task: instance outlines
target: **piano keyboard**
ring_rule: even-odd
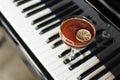
[[[119,46],[120,40],[119,42],[120,36],[119,31],[111,24],[110,23],[106,23],[98,14],[86,1],[82,0],[3,0],[5,1],[0,1],[0,10],[4,17],[6,18],[13,28],[24,42],[27,46],[32,52],[37,59],[44,67],[51,76],[52,78],[47,80],[55,79],[56,80],[110,80],[117,79],[120,75],[120,70],[119,72],[120,65],[119,61],[120,57],[120,44]],[[89,45],[89,46],[75,54],[75,58],[73,60],[69,60],[67,57],[69,54],[71,49],[62,42],[59,36],[59,27],[61,23],[66,18],[73,16],[79,17],[84,16],[88,18],[93,22],[96,27],[97,32],[96,37],[96,43],[95,41]],[[105,31],[109,31],[107,36],[103,34],[101,34],[105,32],[107,34]]]

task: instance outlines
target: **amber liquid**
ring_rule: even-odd
[[[74,18],[70,19],[69,19],[65,21],[61,24],[61,30],[60,34],[62,39],[64,42],[65,43],[71,47],[76,48],[82,48],[86,46],[90,43],[91,43],[93,39],[95,36],[95,29],[93,25],[94,24],[92,24],[86,20],[85,19],[81,19]],[[77,40],[76,38],[76,34],[78,30],[81,30],[79,29],[84,29],[88,30],[91,34],[92,37],[90,41],[86,43],[83,43]]]

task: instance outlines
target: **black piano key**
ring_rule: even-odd
[[[58,38],[59,37],[59,33],[56,34],[48,38],[46,42],[49,43],[54,40]]]
[[[106,64],[105,63],[105,61],[112,59],[115,59],[113,57],[117,55],[116,59],[118,56],[120,55],[118,55],[120,51],[120,47],[119,47],[110,53],[108,53],[104,54],[104,57],[103,54],[98,54],[97,55],[98,59],[100,59],[103,64],[107,65],[105,66],[110,65],[110,63]],[[109,55],[108,56],[108,54],[109,54]],[[112,61],[111,60],[111,62],[112,62]]]
[[[90,79],[92,80],[97,80],[108,72],[110,71],[108,69],[104,69],[104,70],[100,72],[100,73],[95,76]]]
[[[109,59],[109,60],[107,63],[103,63],[109,70],[116,66],[116,65],[120,63],[119,60],[120,62],[120,53],[116,53],[116,55],[111,57],[111,59]],[[114,52],[113,54],[115,54]],[[103,62],[102,60],[101,62]]]
[[[57,41],[59,42],[54,43],[51,47],[53,49],[61,45],[62,44],[63,44],[62,40]]]
[[[109,71],[115,76],[116,77],[120,76],[120,62],[116,67]]]
[[[93,53],[97,53],[100,52],[109,46],[113,43],[113,38],[109,38],[111,39],[107,39],[100,43],[97,49],[91,49],[92,54]]]
[[[47,14],[34,20],[32,23],[33,25],[49,17],[53,15],[54,14],[51,13]]]
[[[50,19],[45,22],[41,23],[42,24],[37,25],[36,29],[39,29],[46,25],[47,25],[52,22],[58,19],[59,18],[55,17],[51,19]],[[68,10],[72,7],[67,7],[69,8],[65,8],[65,9],[61,11],[57,14],[55,15],[59,15],[58,16],[62,14],[62,13],[65,14],[64,12],[70,11]]]
[[[50,23],[54,22],[54,21],[58,19],[55,17],[53,18],[48,20],[38,25],[37,24],[36,30],[37,30],[49,24]]]
[[[52,25],[51,25],[46,28],[42,30],[41,30],[40,34],[46,33],[47,32],[53,29],[59,25],[60,25],[61,21],[56,23]],[[81,10],[76,10],[71,13],[66,16],[71,15],[77,14],[82,12],[81,11]]]
[[[42,2],[38,2],[30,6],[23,9],[22,11],[23,13],[28,11],[42,4]]]
[[[91,73],[101,66],[104,65],[108,68],[110,69],[115,66],[115,65],[119,63],[120,62],[116,62],[119,61],[120,55],[117,55],[120,50],[120,47],[116,49],[110,53],[105,56],[102,57],[104,58],[99,60],[102,62],[98,64],[87,71],[85,73],[81,74],[82,80],[84,78]],[[95,55],[98,56],[99,56],[99,54]],[[101,54],[101,55],[105,55],[103,54],[105,53]]]
[[[85,17],[91,20],[92,19],[91,16],[87,16]]]
[[[59,55],[57,56],[60,58],[61,58],[67,54],[71,51],[71,48],[70,48],[66,50]]]
[[[53,6],[63,0],[50,0],[47,4],[46,2],[46,6],[41,7],[35,10],[28,13],[27,13],[26,17],[32,16],[33,15],[43,10],[52,6]]]
[[[109,57],[111,55],[107,55],[110,53],[105,53],[103,57],[103,54],[98,54],[97,57],[102,61],[106,59],[104,58],[106,58],[107,61],[107,58],[106,57]],[[109,41],[106,45],[105,43],[103,46],[105,45],[107,48],[107,45],[111,45],[109,44],[113,43],[113,40]]]
[[[82,74],[80,75],[82,80],[84,78],[87,76],[97,69],[103,65],[102,63],[99,63],[93,67]]]
[[[96,21],[92,20],[92,23],[94,24],[98,23]]]
[[[110,40],[104,40],[101,45],[102,46],[100,46],[96,48],[96,47],[91,49],[90,52],[91,50],[91,54],[88,56],[84,58],[82,59],[84,60],[80,60],[74,64],[69,67],[69,70],[73,70],[75,68],[79,66],[86,61],[92,57],[96,54],[97,54],[107,48],[106,45],[107,46],[111,45],[112,43],[112,39],[108,39]],[[104,46],[105,44],[106,46]]]
[[[62,20],[66,18],[67,16],[71,15],[71,13],[78,9],[79,9],[77,5],[74,5],[72,6],[67,10],[64,12],[60,14],[56,14],[58,15],[56,16]]]
[[[21,0],[13,0],[13,2],[16,2]]]
[[[76,9],[74,9],[72,12],[68,12],[68,14],[64,16],[61,17],[61,16],[59,16],[62,21],[65,19],[71,16],[73,16],[73,15],[80,15],[83,11],[80,9],[77,6],[73,7],[71,10],[74,8],[76,8]],[[78,8],[78,9],[77,8]],[[69,10],[70,11],[70,10]]]
[[[38,6],[39,6],[44,3],[48,2],[50,0],[43,0],[41,1],[36,3],[27,7],[22,10],[22,12],[25,12],[30,10]]]
[[[42,7],[41,7],[35,10],[28,13],[27,13],[26,17],[32,16],[33,15],[45,9],[46,8],[48,7],[44,6]]]
[[[120,79],[120,75],[118,76],[116,76],[114,80],[119,80]]]
[[[107,73],[110,72],[116,77],[120,77],[120,63],[118,63],[118,64],[113,66],[111,69],[107,69],[107,68],[101,72],[97,75],[90,79],[91,80],[97,80],[103,76]]]
[[[80,9],[78,11],[73,14],[72,15],[72,16],[76,15],[80,15],[83,11],[84,10]]]
[[[112,54],[107,63],[103,63],[106,67],[108,72],[109,69],[110,70],[118,64],[120,63],[119,60],[120,62],[120,54],[118,53],[115,52],[117,51],[111,53],[115,54],[112,56]],[[106,70],[104,70],[98,74],[91,79],[92,80],[97,80],[98,79],[106,73],[107,73]],[[115,57],[113,56],[116,55]],[[113,58],[112,59],[112,57],[113,57]],[[103,62],[103,61],[102,60],[102,62]]]
[[[112,74],[116,77],[120,76],[120,62],[116,67],[111,70]]]
[[[40,24],[35,28],[37,29],[42,28],[42,27],[47,25],[52,22],[62,17],[62,18],[66,16],[67,14],[71,12],[71,10],[73,10],[77,8],[77,6],[73,6],[72,9],[70,6],[70,9],[68,9],[62,13],[57,14],[57,17],[55,17],[51,19],[47,20],[47,21]]]
[[[32,0],[22,0],[18,2],[17,5],[18,6],[22,5]]]
[[[61,6],[56,8],[57,9],[52,9],[52,12],[43,16],[38,18],[34,20],[32,24],[35,24],[51,16],[58,13],[59,12],[63,11],[65,8],[70,7],[73,3],[74,2],[69,2]]]
[[[59,25],[60,25],[61,22],[57,22],[59,23],[56,23],[52,25],[51,25],[48,27],[42,30],[41,30],[40,34],[43,34],[53,29]]]

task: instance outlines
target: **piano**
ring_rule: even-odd
[[[0,21],[1,23],[19,48],[25,53],[23,54],[21,53],[26,59],[29,63],[32,68],[32,70],[36,72],[36,76],[37,74],[41,79],[39,80],[119,80],[120,78],[120,61],[119,63],[120,57],[120,26],[119,24],[120,20],[120,13],[112,10],[115,10],[107,6],[109,5],[103,5],[109,0],[54,0],[0,0]],[[75,56],[74,60],[69,60],[67,57],[70,52],[71,49],[62,42],[60,37],[59,34],[59,28],[62,21],[71,16],[78,16],[76,17],[84,16],[89,19],[93,22],[95,26],[97,31],[95,39],[96,41],[92,42],[89,46],[82,50],[76,53]]]

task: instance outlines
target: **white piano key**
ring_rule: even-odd
[[[105,69],[107,68],[103,65],[103,66],[100,67],[93,72],[91,73],[82,80],[89,80],[93,77],[97,75],[99,73]]]
[[[112,75],[110,76],[105,80],[114,80],[116,78],[114,77],[116,76]]]
[[[91,51],[89,50],[87,51],[83,54],[85,57],[91,54]]]
[[[98,79],[99,80],[105,80],[111,76],[113,74],[111,72],[107,72],[107,73]]]

